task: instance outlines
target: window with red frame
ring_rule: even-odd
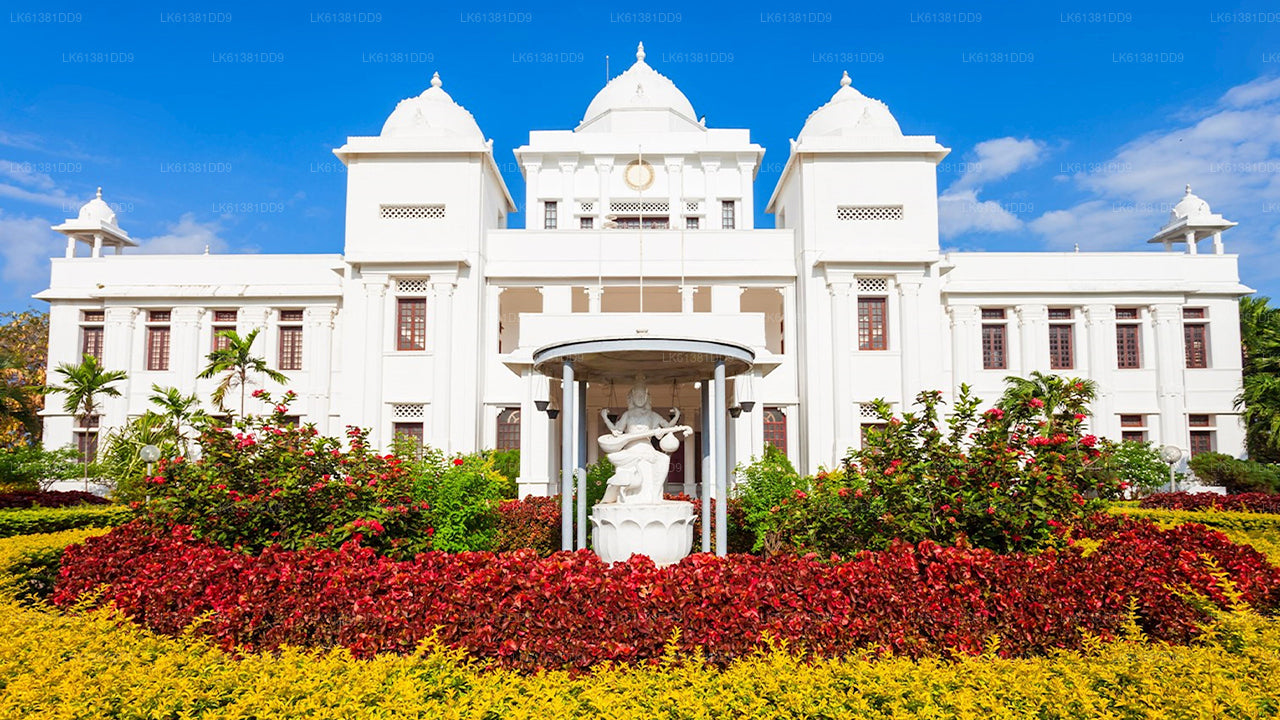
[[[763,411],[764,433],[764,441],[778,449],[785,455],[787,451],[787,426],[785,413],[778,407],[765,407]]]
[[[426,349],[426,298],[398,298],[397,303],[397,351],[420,351]]]
[[[501,409],[497,417],[495,448],[499,450],[520,450],[520,442],[521,409],[517,407],[509,407]]]
[[[148,371],[168,371],[170,363],[170,329],[171,311],[150,311],[148,315],[147,334],[147,347],[146,366]]]
[[[1007,369],[1007,362],[1006,324],[1002,323],[984,323],[981,330],[982,356],[984,369]],[[982,320],[1004,320],[1006,316],[1003,308],[982,308],[981,313]]]
[[[887,328],[886,315],[887,299],[883,297],[858,297],[858,332],[859,350],[866,351],[878,351],[887,350]]]
[[[279,331],[278,366],[280,370],[301,370],[303,366],[303,328],[301,324],[303,319],[303,310],[281,310],[279,314]]]

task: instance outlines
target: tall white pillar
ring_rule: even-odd
[[[1198,254],[1198,249],[1194,230],[1187,230],[1184,236],[1188,249],[1188,253],[1192,255]]]
[[[702,167],[704,172],[706,199],[704,212],[708,229],[721,229],[721,222],[720,200],[718,194],[718,175],[721,163],[719,159],[702,159]]]
[[[828,461],[835,465],[855,443],[855,421],[851,385],[852,325],[852,283],[846,281],[830,282],[829,287],[832,298],[833,377],[831,386],[834,403],[834,443]]]
[[[952,352],[952,385],[957,391],[961,384],[967,383],[972,384],[976,377],[976,359],[980,353],[981,341],[978,330],[980,319],[980,308],[975,305],[953,305],[948,307],[950,317]]]
[[[1092,407],[1093,418],[1091,428],[1095,434],[1119,439],[1118,423],[1114,409],[1117,374],[1115,309],[1114,305],[1098,304],[1084,307],[1088,348],[1088,377],[1096,381],[1098,386],[1097,395]]]
[[[127,418],[127,410],[131,391],[132,379],[137,368],[133,365],[135,328],[140,312],[137,308],[105,307],[105,320],[102,366],[108,370],[121,370],[127,372],[126,379],[114,386],[122,393],[120,398],[105,398],[103,402],[104,413],[99,425],[103,428],[114,425],[123,425]],[[79,362],[78,347],[75,362]]]
[[[682,179],[682,172],[683,166],[680,156],[665,158],[665,168],[667,176],[668,190],[667,198],[668,202],[668,220],[670,229],[683,229],[682,218],[683,214],[682,193],[683,184]]]
[[[452,396],[454,381],[451,370],[453,351],[453,293],[455,286],[451,281],[432,281],[429,302],[433,308],[434,327],[432,351],[433,375],[431,445],[447,454],[453,451],[451,439],[452,423]]]
[[[597,314],[602,312],[602,297],[604,289],[602,285],[587,286],[586,290],[588,297],[588,312]]]
[[[1049,363],[1047,342],[1048,338],[1048,309],[1046,305],[1021,305],[1016,308],[1019,321],[1021,358],[1019,374],[1025,377],[1033,371],[1047,371]]]
[[[576,229],[577,205],[575,199],[577,162],[563,160],[558,163],[561,175],[561,198],[557,216],[558,228],[563,229]]]
[[[1150,307],[1156,343],[1155,359],[1156,363],[1158,402],[1160,413],[1160,443],[1174,445],[1186,451],[1188,443],[1185,413],[1185,353],[1183,336],[1181,306],[1176,304],[1158,304]]]
[[[899,276],[895,279],[900,298],[899,307],[899,332],[900,338],[902,382],[902,398],[904,406],[909,406],[918,393],[923,389],[920,385],[920,331],[925,318],[920,312],[919,293],[923,278],[919,276],[910,275]]]
[[[330,433],[330,397],[332,389],[332,372],[334,321],[337,310],[332,307],[309,307],[304,312],[304,366],[307,370],[309,382],[305,390],[310,420],[322,434]]]
[[[382,426],[383,394],[382,382],[384,353],[384,315],[388,280],[385,276],[364,279],[365,309],[365,359],[363,371],[364,403],[360,425],[370,429],[370,440],[375,447],[382,447]]]
[[[200,362],[208,353],[202,351],[200,340],[200,329],[201,321],[206,312],[203,308],[191,307],[177,307],[172,311],[171,322],[171,355],[174,386],[184,393],[190,393],[194,391],[196,375],[204,367]]]
[[[603,229],[606,216],[611,212],[610,208],[611,198],[610,187],[614,162],[612,158],[596,158],[595,165],[599,181],[598,204],[595,210],[596,216],[595,227]]]

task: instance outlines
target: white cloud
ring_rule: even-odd
[[[49,220],[38,217],[10,216],[0,211],[0,257],[3,261],[3,266],[0,270],[0,277],[17,292],[33,292],[44,287],[49,275],[48,259],[52,257],[61,255],[65,247],[65,238],[49,230],[52,224]]]
[[[196,220],[194,213],[185,213],[175,222],[168,225],[164,234],[148,238],[139,239],[140,246],[139,251],[144,253],[161,254],[182,254],[203,253],[207,247],[212,253],[222,253],[228,249],[228,243],[220,236],[221,226],[217,221],[203,222]]]
[[[1078,243],[1086,249],[1143,249],[1143,242],[1165,223],[1187,183],[1217,211],[1251,229],[1246,232],[1234,231],[1226,236],[1229,252],[1249,247],[1270,254],[1280,249],[1280,161],[1280,78],[1261,78],[1228,90],[1219,100],[1190,119],[1126,143],[1104,160],[1090,164],[1089,172],[1077,172],[1068,179],[1091,197],[1071,207],[1049,212],[1030,222],[1028,226],[1052,247],[1064,249]],[[1250,272],[1280,272],[1250,267]]]
[[[1023,222],[1003,204],[995,200],[979,200],[978,195],[985,184],[1003,179],[1040,161],[1045,153],[1045,143],[1036,140],[1005,137],[983,141],[975,145],[972,153],[973,161],[967,161],[964,173],[939,196],[939,230],[942,237],[952,237],[970,232],[1009,232],[1023,228]]]

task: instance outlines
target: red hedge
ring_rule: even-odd
[[[1248,602],[1265,612],[1277,608],[1280,575],[1261,555],[1201,526],[1187,525],[1163,532],[1151,523],[1104,520],[1087,532],[1101,538],[1096,552],[1050,551],[1037,555],[1000,555],[982,549],[900,544],[882,553],[865,552],[848,561],[825,561],[812,557],[692,556],[673,568],[657,569],[644,557],[609,567],[588,551],[539,557],[534,553],[425,553],[410,561],[393,561],[366,549],[284,551],[273,547],[254,558],[192,539],[187,528],[155,533],[135,523],[67,550],[53,602],[64,607],[99,585],[106,585],[104,597],[142,624],[175,635],[206,611],[214,614],[199,629],[224,646],[260,651],[285,644],[347,647],[360,657],[379,652],[410,652],[436,629],[444,643],[515,668],[586,667],[601,661],[654,661],[678,627],[683,648],[702,647],[710,660],[719,664],[753,651],[765,632],[826,657],[871,647],[912,656],[945,655],[951,648],[974,653],[998,634],[1003,655],[1023,655],[1079,645],[1084,633],[1112,637],[1123,627],[1129,597],[1136,598],[1140,625],[1154,638],[1182,642],[1197,634],[1203,613],[1169,588],[1190,588],[1225,606],[1225,598],[1201,556],[1213,557],[1229,574]]]
[[[1221,510],[1263,513],[1280,513],[1280,494],[1260,493],[1256,492],[1231,495],[1222,495],[1207,492],[1195,493],[1178,492],[1176,493],[1157,493],[1142,499],[1138,505],[1143,508],[1198,511],[1207,510]]]
[[[109,504],[108,500],[94,494],[82,491],[19,491],[21,492],[0,493],[0,508],[5,509],[39,507],[62,507],[81,504],[89,504],[102,505]]]

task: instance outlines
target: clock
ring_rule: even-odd
[[[624,178],[626,183],[631,189],[641,191],[646,190],[651,187],[654,181],[654,171],[652,166],[646,162],[638,159],[629,163],[624,170]]]

